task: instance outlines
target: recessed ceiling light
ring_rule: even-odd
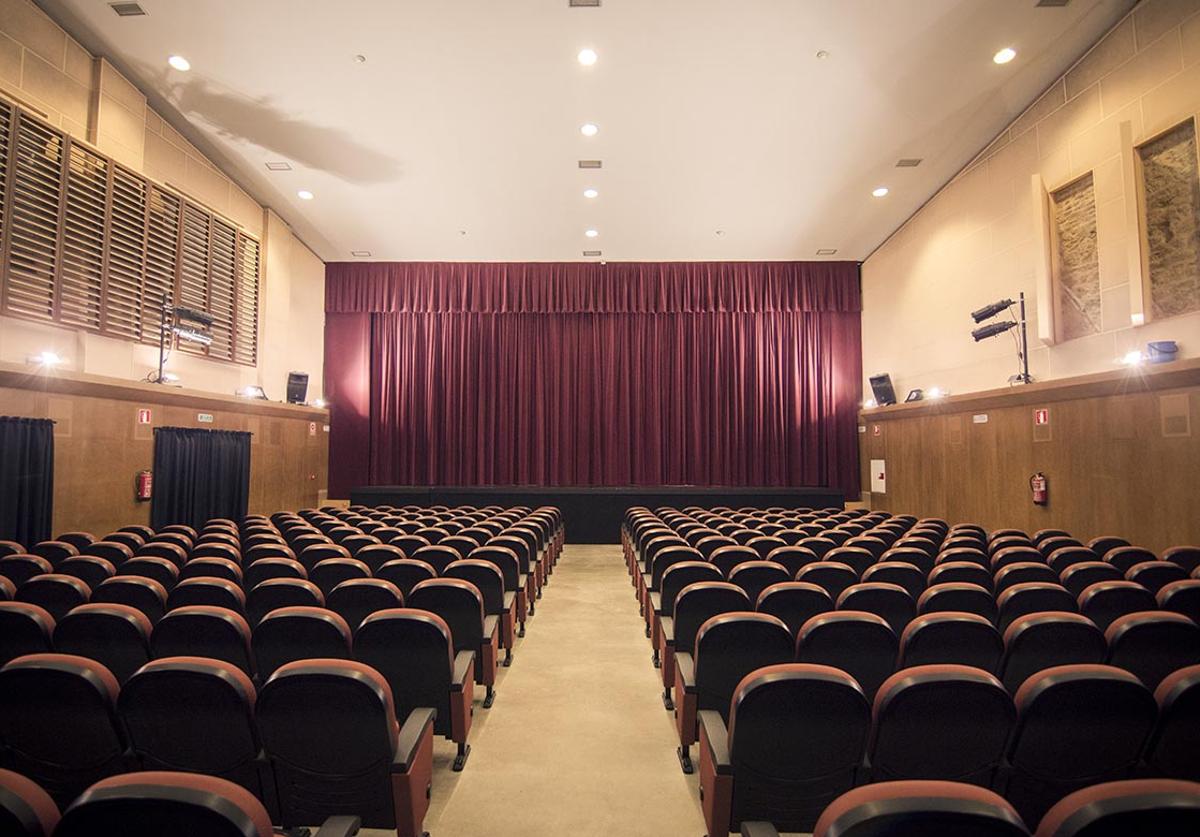
[[[583,135],[588,137],[595,136],[598,132],[598,126],[593,123],[586,123],[581,126],[580,130]]]
[[[311,200],[314,198],[314,194],[308,190],[299,190],[297,193],[298,197],[303,200]]]
[[[292,169],[291,164],[285,161],[271,161],[264,163],[267,169],[273,171],[287,171]]]
[[[725,234],[725,230],[721,229],[717,229],[714,234],[718,237],[723,237]]]
[[[998,51],[993,57],[994,64],[1002,65],[1011,62],[1016,56],[1016,51],[1011,48],[1007,47]]]
[[[355,250],[351,251],[351,255],[355,257],[369,257],[372,255],[371,251],[361,250]]]
[[[822,60],[828,58],[830,54],[827,50],[819,50],[815,55],[816,59]]]
[[[599,233],[596,229],[589,229],[585,231],[585,236],[589,238],[594,238],[598,237]]]
[[[874,197],[880,198],[884,197],[889,194],[889,188],[883,186],[876,188],[871,192]]]
[[[173,68],[181,72],[189,71],[191,67],[190,62],[182,56],[178,55],[173,55],[168,58],[168,64]]]
[[[592,66],[597,62],[598,56],[595,50],[589,48],[585,48],[578,53],[577,58],[580,64],[586,66]]]
[[[356,54],[353,59],[355,63],[362,64],[366,63],[367,59],[365,55],[360,54]]]
[[[588,188],[583,191],[584,198],[594,199],[598,196],[598,191],[594,188]]]
[[[457,231],[460,236],[467,236],[469,232],[465,229],[461,229]]]

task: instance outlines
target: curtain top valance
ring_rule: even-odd
[[[841,262],[630,262],[582,263],[333,262],[326,265],[326,312],[336,313],[399,312],[540,313],[680,313],[717,312],[820,311],[860,312],[859,263]]]

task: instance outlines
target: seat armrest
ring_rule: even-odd
[[[660,620],[660,633],[665,643],[673,646],[674,642],[673,618],[664,616]]]
[[[728,734],[726,726],[718,711],[711,710],[701,710],[698,714],[700,733],[713,757],[715,772],[719,774],[732,774],[732,768],[728,745]]]
[[[435,708],[419,707],[411,711],[404,722],[398,737],[395,757],[393,761],[393,772],[407,772],[412,765],[419,752],[422,738],[431,734],[436,712]]]
[[[495,635],[498,630],[499,623],[499,619],[496,615],[485,616],[483,623],[483,631],[485,642]]]
[[[661,593],[652,590],[649,595],[652,610],[656,614],[661,615],[662,611]]]
[[[516,591],[509,591],[504,593],[502,601],[504,610],[507,611],[511,610],[514,605],[516,598]]]
[[[696,689],[694,660],[690,653],[677,651],[675,655],[675,659],[676,669],[685,690],[689,693],[695,693]]]
[[[770,823],[758,821],[755,822],[745,821],[741,824],[741,837],[779,837],[779,833],[775,827]]]
[[[472,669],[474,661],[474,652],[470,651],[461,651],[456,654],[452,673],[451,692],[460,692],[465,688],[467,675]]]
[[[351,837],[359,832],[361,825],[361,819],[356,816],[336,816],[326,819],[317,832],[315,837]]]

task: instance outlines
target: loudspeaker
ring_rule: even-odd
[[[896,403],[896,398],[890,374],[884,373],[879,375],[871,376],[869,380],[877,406],[882,406],[891,405]]]
[[[288,403],[297,404],[304,404],[306,401],[306,397],[309,375],[302,372],[289,372],[287,383],[287,399]]]

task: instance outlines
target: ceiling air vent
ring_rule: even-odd
[[[578,167],[582,169],[598,169],[602,168],[602,161],[598,160],[578,160]]]
[[[568,7],[599,7],[601,4],[601,0],[568,0]]]
[[[371,251],[361,250],[351,250],[351,255],[355,257],[369,257],[372,255]]]
[[[837,248],[823,248],[816,251],[816,255],[823,256],[833,255],[837,253]]]
[[[1037,7],[1066,7],[1071,0],[1039,0],[1036,4]]]
[[[582,250],[582,255],[586,257],[599,257],[603,254],[601,250]]]
[[[289,163],[280,161],[281,162],[268,162],[265,164],[269,171],[288,171],[292,168]]]
[[[896,167],[902,168],[909,167],[918,167],[924,158],[902,158],[896,163]]]
[[[116,14],[123,17],[134,16],[144,16],[148,13],[137,3],[133,2],[115,2],[109,4]]]

